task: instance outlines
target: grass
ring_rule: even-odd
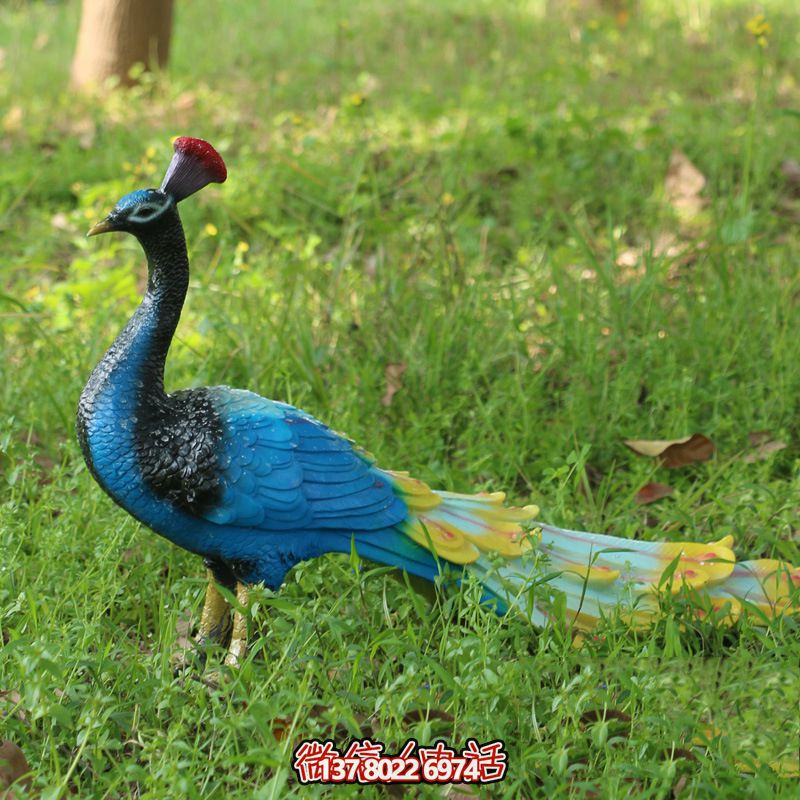
[[[226,798],[387,794],[383,789],[300,789],[290,770],[291,749],[301,737],[375,735],[395,747],[407,739],[504,739],[509,755],[509,777],[483,797],[795,797],[796,782],[780,778],[764,762],[797,754],[798,624],[684,629],[674,614],[650,631],[631,633],[611,624],[579,651],[557,631],[535,631],[518,618],[500,621],[477,603],[473,587],[432,604],[390,573],[334,556],[298,566],[278,596],[259,590],[249,610],[254,646],[244,667],[218,689],[173,674],[169,660],[178,632],[198,616],[203,587],[201,563],[138,526],[103,495],[84,468],[73,430],[74,408],[85,378],[136,304],[144,274],[138,245],[121,237],[85,240],[84,233],[125,191],[159,182],[175,133],[200,134],[220,146],[230,167],[229,183],[188,202],[183,212],[193,260],[193,285],[167,370],[170,387],[227,383],[298,404],[370,448],[383,466],[405,469],[443,489],[507,489],[515,502],[539,502],[548,521],[639,538],[710,539],[733,533],[739,554],[800,562],[800,368],[797,190],[781,175],[782,160],[798,156],[797,14],[790,0],[763,4],[774,30],[763,50],[744,27],[757,8],[748,2],[643,1],[627,21],[592,5],[472,0],[272,3],[179,3],[171,71],[99,102],[69,94],[63,83],[77,28],[78,4],[11,1],[0,5],[0,232],[2,356],[0,458],[0,727],[25,750],[42,798]],[[620,439],[681,437],[695,430],[714,438],[718,455],[708,463],[668,473],[626,451]],[[702,208],[681,215],[664,188],[674,150],[684,152],[706,179]],[[748,433],[765,430],[789,446],[765,460],[747,464]],[[651,479],[671,482],[674,496],[646,508],[633,502],[637,490]],[[381,403],[388,364],[408,365],[390,406]],[[691,742],[713,725],[723,733],[702,749]],[[417,788],[409,796],[441,796],[440,790]]]

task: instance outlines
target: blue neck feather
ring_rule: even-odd
[[[118,502],[134,514],[136,497],[129,501],[125,497],[133,488],[128,478],[135,465],[134,434],[166,401],[164,390],[164,367],[168,350],[177,325],[188,287],[189,267],[183,230],[177,210],[173,207],[155,223],[136,234],[147,256],[148,270],[147,291],[139,307],[92,373],[80,398],[77,417],[77,434],[88,466],[102,487]]]

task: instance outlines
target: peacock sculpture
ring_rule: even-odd
[[[201,139],[182,137],[174,141],[174,154],[160,189],[140,189],[124,196],[106,218],[90,229],[89,236],[120,230],[136,236],[149,264],[147,290],[140,305],[90,376],[78,405],[77,434],[90,473],[115,502],[153,531],[205,559],[209,580],[198,639],[228,644],[227,664],[238,664],[247,646],[243,615],[234,613],[216,584],[227,587],[244,604],[248,585],[260,582],[277,591],[289,569],[300,561],[328,552],[350,552],[354,546],[359,555],[431,581],[446,571],[457,581],[466,573],[475,577],[500,614],[514,607],[538,626],[555,615],[580,629],[590,629],[603,615],[620,614],[634,626],[647,625],[658,612],[662,597],[678,591],[689,596],[699,615],[713,611],[731,620],[748,608],[764,619],[796,608],[790,596],[800,583],[800,569],[771,559],[736,563],[731,536],[710,544],[644,542],[563,529],[536,521],[538,507],[505,507],[503,493],[467,495],[435,490],[406,473],[380,469],[364,451],[302,410],[243,390],[220,386],[165,393],[163,369],[189,284],[189,261],[177,204],[209,183],[226,181],[226,165],[212,146]]]

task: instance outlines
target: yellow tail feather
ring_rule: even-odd
[[[409,515],[402,529],[412,540],[445,561],[467,567],[499,600],[529,613],[534,623],[545,624],[553,598],[564,596],[570,620],[580,629],[592,629],[603,616],[619,612],[634,628],[651,624],[659,611],[659,597],[687,590],[698,600],[697,617],[703,617],[709,607],[727,621],[734,622],[749,605],[768,618],[800,610],[800,568],[770,559],[737,564],[731,535],[709,544],[692,542],[648,542],[562,529],[535,521],[540,509],[535,504],[519,508],[504,506],[505,494],[500,492],[470,495],[436,491],[404,472],[386,472],[408,506]],[[529,593],[532,586],[536,595],[531,603]]]

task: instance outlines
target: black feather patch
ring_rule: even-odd
[[[156,495],[193,514],[201,515],[214,507],[220,501],[221,487],[217,467],[217,449],[223,433],[222,423],[209,395],[203,388],[178,392],[166,396],[165,401],[150,408],[144,419],[140,419],[135,432],[135,443],[137,458],[144,482]]]

